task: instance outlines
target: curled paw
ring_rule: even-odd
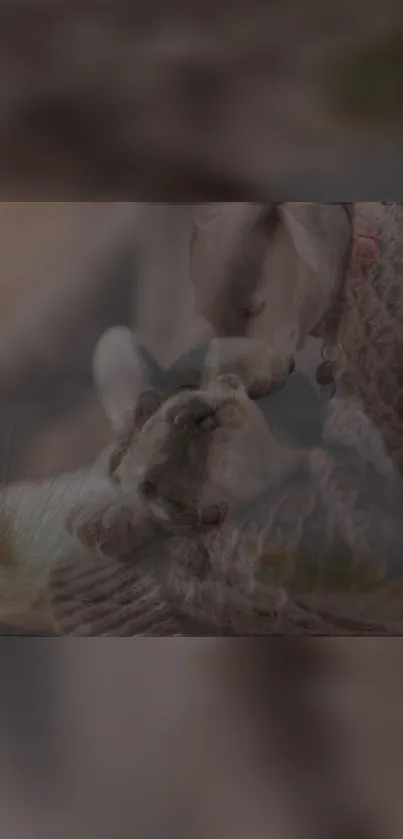
[[[138,515],[130,507],[115,504],[95,507],[90,505],[73,508],[66,521],[67,530],[74,536],[86,547],[98,550],[102,554],[116,558],[129,556],[149,536],[150,526],[146,520]]]

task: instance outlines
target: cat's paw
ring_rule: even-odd
[[[81,505],[74,508],[70,513],[66,521],[66,526],[69,532],[85,547],[98,550],[101,554],[116,558],[127,558],[150,537],[150,523],[130,507],[116,504],[102,506]]]

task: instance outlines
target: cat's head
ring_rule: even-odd
[[[198,375],[171,382],[169,395],[163,388],[146,388],[148,377],[147,362],[137,343],[133,332],[117,326],[108,331],[101,339],[94,356],[94,375],[105,411],[117,434],[118,444],[110,459],[110,474],[128,497],[138,492],[152,515],[167,525],[193,526],[218,524],[226,514],[228,506],[250,500],[266,486],[269,472],[282,464],[282,448],[272,434],[252,394],[268,392],[283,382],[280,374],[271,351],[266,345],[245,339],[215,339],[208,347],[203,357],[203,366]]]

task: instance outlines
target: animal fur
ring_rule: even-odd
[[[101,549],[106,584],[98,589],[89,572],[82,588],[78,574],[61,567],[53,574],[53,607],[62,632],[127,632],[137,608],[136,596],[124,582],[127,574],[153,573],[153,587],[159,582],[185,633],[238,634],[267,634],[288,632],[373,633],[398,628],[401,617],[401,556],[402,530],[398,484],[378,434],[363,415],[356,414],[356,424],[363,423],[358,451],[345,440],[323,439],[320,446],[303,448],[278,438],[234,374],[211,379],[196,392],[185,390],[167,399],[127,436],[113,475],[127,500],[139,491],[160,535],[149,533],[141,546],[138,534],[131,535],[119,508],[79,509],[77,533],[88,549]],[[115,378],[105,395],[116,422],[120,422],[117,404],[113,404],[113,392],[120,397],[126,416],[131,398]],[[119,548],[120,525],[129,539]],[[123,621],[118,620],[120,597],[125,604]],[[128,359],[113,368],[129,370]],[[113,555],[112,564],[106,563],[105,554]],[[132,538],[136,550],[127,550]],[[333,567],[333,579],[326,577]],[[339,411],[346,409],[340,399]]]
[[[354,480],[363,481],[367,490],[368,480],[370,491],[378,483],[378,487],[384,487],[388,492],[382,491],[378,499],[376,492],[372,500],[364,495],[360,498],[368,510],[368,505],[375,504],[374,509],[382,509],[382,516],[377,517],[383,520],[376,525],[379,527],[378,536],[381,545],[388,544],[387,555],[393,566],[398,569],[399,565],[400,540],[399,525],[395,526],[398,494],[395,477],[393,473],[393,465],[386,455],[383,441],[376,428],[366,416],[359,401],[352,401],[350,396],[345,397],[341,395],[331,403],[328,414],[328,418],[324,434],[326,457],[314,457],[314,471],[313,485],[322,481],[320,470],[324,469],[324,483],[329,482],[329,487],[334,479],[336,488],[341,475],[337,476],[337,467],[341,457],[342,467],[342,484],[348,474],[349,492],[347,498],[346,507],[339,507],[340,519],[339,525],[342,533],[341,541],[343,552],[345,544],[345,530],[347,530],[347,543],[353,531],[355,540],[359,537],[358,544],[366,555],[371,541],[372,546],[376,543],[370,528],[366,532],[365,516],[361,516],[360,505],[358,501],[359,521],[359,526],[355,527],[354,522],[354,516],[350,517],[347,510],[351,513],[354,506],[353,497],[355,493]],[[329,263],[333,278],[329,285],[329,293],[326,300],[331,303],[334,298],[334,284],[342,273],[340,269],[349,243],[349,236],[344,234],[344,230],[348,233],[348,229],[343,222],[340,230],[345,243],[342,248],[338,250],[339,260],[339,268],[335,271]],[[310,209],[305,217],[307,236],[307,245],[302,239],[302,247],[309,266],[312,273],[312,255],[315,256],[315,247],[318,243],[310,227],[312,216]],[[342,451],[346,454],[347,434],[352,447],[358,444],[358,460],[351,461],[351,451],[343,462]],[[298,339],[298,320],[291,328],[289,333]],[[382,499],[388,498],[388,504],[389,512],[383,513]],[[300,218],[300,224],[304,219],[305,210],[302,206],[298,211]],[[333,501],[333,525],[329,526],[331,532],[335,520],[337,508]],[[312,329],[317,328],[314,322],[319,313],[315,308],[315,318],[311,315]],[[213,503],[213,508],[217,501],[219,511],[222,499],[216,499]],[[204,479],[204,466],[200,473],[200,477]],[[365,469],[361,469],[358,463],[366,464]],[[305,486],[310,486],[311,477],[309,477]],[[291,317],[295,316],[295,310],[291,309]],[[295,246],[301,250],[301,241]],[[270,369],[273,369],[273,360],[270,360]],[[326,545],[326,540],[323,535],[322,543]],[[309,305],[305,313],[309,316]],[[273,496],[272,501],[275,510],[275,500]],[[304,301],[304,296],[297,298]],[[309,468],[306,475],[311,475]],[[174,493],[178,494],[177,486]],[[304,233],[304,224],[301,229]],[[213,368],[210,368],[210,377]],[[276,357],[275,351],[272,359]],[[206,505],[211,509],[211,504]],[[357,610],[361,609],[360,603]],[[331,480],[332,470],[334,474]]]
[[[87,516],[91,508],[96,518],[101,508],[108,512],[109,524],[104,520],[103,535],[110,534],[110,552],[104,537],[101,546],[103,550],[122,557],[132,553],[135,543],[140,548],[145,539],[156,550],[155,541],[158,537],[158,529],[148,515],[138,491],[139,475],[126,495],[113,477],[111,463],[117,468],[122,458],[119,454],[121,447],[125,456],[133,441],[131,431],[124,448],[126,432],[122,417],[132,409],[132,396],[140,382],[147,388],[154,384],[150,375],[145,380],[141,375],[148,355],[134,349],[135,336],[129,330],[117,327],[107,332],[99,344],[94,359],[95,379],[108,416],[117,438],[90,467],[42,480],[11,483],[2,488],[0,495],[0,600],[5,611],[14,607],[19,611],[34,608],[37,599],[42,597],[51,567],[74,555],[81,561],[84,547],[75,537],[81,535],[80,516],[74,516],[75,509]],[[250,341],[238,344],[238,356],[234,352],[234,343],[229,340],[229,355],[220,348],[221,342],[217,339],[204,348],[188,353],[166,372],[163,378],[164,394],[159,397],[163,401],[180,387],[198,386],[205,376],[212,376],[211,367],[225,372],[237,365],[250,389],[267,393],[272,386],[279,386],[276,376],[276,367],[271,367],[272,355],[269,348]],[[135,422],[139,437],[136,445],[141,457],[151,461],[157,455],[159,435],[144,430],[138,413]],[[127,356],[116,358],[115,342],[119,347],[122,341]],[[138,407],[143,411],[148,391],[146,389]],[[109,395],[110,389],[117,399],[116,405]]]
[[[218,326],[235,316],[238,333],[266,342],[280,353],[292,355],[304,345],[307,337],[327,309],[332,305],[336,288],[342,280],[351,237],[350,221],[344,207],[337,205],[316,204],[302,205],[289,204],[279,205],[235,204],[226,203],[207,208],[195,214],[194,233],[190,267],[196,298],[203,312],[211,312]]]
[[[351,264],[347,271],[344,286],[340,323],[336,336],[330,338],[339,342],[342,348],[337,360],[338,377],[341,385],[360,400],[363,410],[379,430],[388,451],[399,471],[403,475],[403,419],[401,390],[403,371],[403,297],[401,283],[401,274],[403,263],[403,204],[355,204],[353,219],[353,229],[363,223],[371,227],[378,239],[378,246],[375,259],[367,260],[361,273],[357,273],[356,265]],[[326,320],[322,330],[323,338],[327,339]]]

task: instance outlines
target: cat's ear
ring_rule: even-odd
[[[93,375],[99,398],[101,402],[106,415],[114,429],[119,431],[123,428],[126,416],[135,411],[145,377],[144,362],[138,347],[135,334],[128,328],[121,326],[116,326],[107,330],[100,338],[94,352],[93,359]]]

